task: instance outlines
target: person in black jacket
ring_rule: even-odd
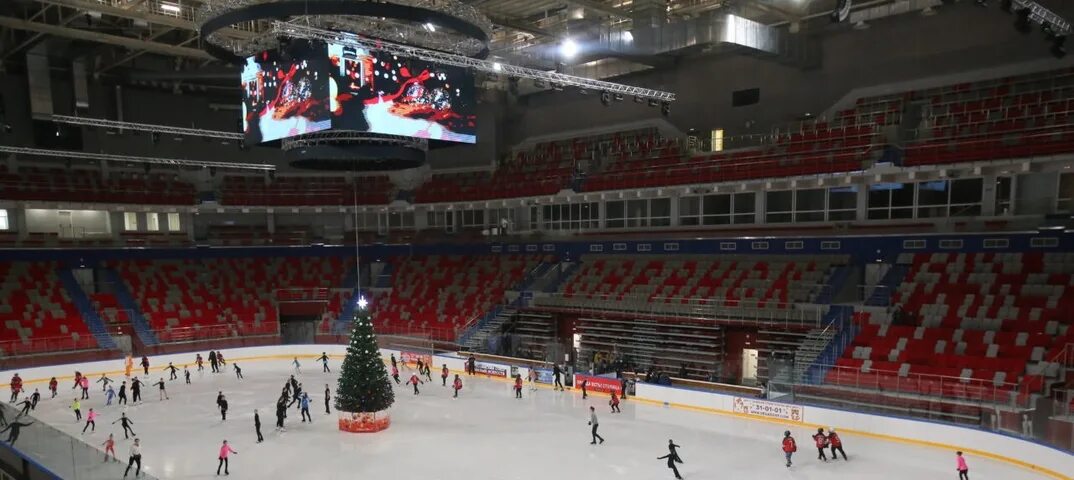
[[[263,443],[263,437],[261,431],[261,423],[258,411],[255,408],[254,419],[255,426],[255,430],[257,437],[257,443]]]
[[[554,364],[553,366],[554,386],[554,390],[560,390],[560,391],[564,390],[563,383],[562,385],[561,377],[563,373],[558,364]]]
[[[228,408],[228,403],[221,391],[218,396],[217,403],[219,409],[221,413],[222,421],[226,421],[226,415]]]
[[[219,369],[218,362],[215,351],[210,351],[208,358],[211,368],[212,373],[218,373]]]
[[[130,436],[137,436],[131,427],[133,423],[125,413],[121,413],[121,418],[111,423],[114,424],[120,422],[124,432],[125,438],[129,438],[128,431]]]
[[[118,400],[117,404],[127,404],[126,385],[125,381],[121,383],[121,386],[118,393]]]
[[[668,468],[672,469],[676,479],[682,479],[682,478],[675,464],[678,463],[684,463],[679,456],[676,449],[678,445],[674,444],[673,440],[669,440],[669,453],[664,456],[656,458],[659,459],[667,459],[667,464]]]

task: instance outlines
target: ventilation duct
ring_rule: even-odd
[[[54,109],[51,86],[50,67],[46,43],[42,42],[27,52],[26,56],[27,74],[29,85],[31,113],[34,118],[48,118],[55,113]]]
[[[89,93],[87,71],[85,57],[74,60],[72,64],[75,107],[76,111],[88,110],[90,104],[89,99]]]
[[[849,18],[850,23],[856,24],[860,22],[866,22],[897,15],[922,11],[928,8],[938,7],[944,3],[940,0],[897,0],[897,1],[860,9],[851,12]]]

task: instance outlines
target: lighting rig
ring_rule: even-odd
[[[1071,25],[1062,17],[1036,2],[1031,0],[1000,0],[1000,9],[1015,16],[1014,28],[1025,35],[1031,33],[1033,24],[1039,25],[1047,41],[1051,42],[1050,53],[1057,58],[1063,58],[1066,54],[1065,43],[1068,36],[1071,32]],[[988,6],[987,0],[976,0],[977,5],[984,7]]]

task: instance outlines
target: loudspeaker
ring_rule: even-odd
[[[835,9],[831,12],[830,16],[832,23],[838,23],[846,21],[849,16],[852,4],[852,0],[839,0]]]

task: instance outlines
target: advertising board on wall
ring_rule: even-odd
[[[508,371],[506,366],[491,364],[480,362],[475,362],[475,373],[480,374],[497,377],[502,377],[506,378],[508,374]]]
[[[587,391],[592,392],[600,392],[609,393],[613,392],[620,396],[622,392],[620,380],[613,378],[579,374],[575,374],[574,386],[579,386],[584,379],[587,383]]]
[[[802,406],[744,398],[740,397],[735,397],[733,401],[733,412],[738,413],[762,417],[772,418],[791,421],[800,423],[804,421],[804,409]]]
[[[406,365],[410,365],[412,364],[416,366],[418,360],[422,360],[423,364],[431,366],[432,358],[431,354],[425,354],[406,351],[401,351],[400,353],[401,361]]]

